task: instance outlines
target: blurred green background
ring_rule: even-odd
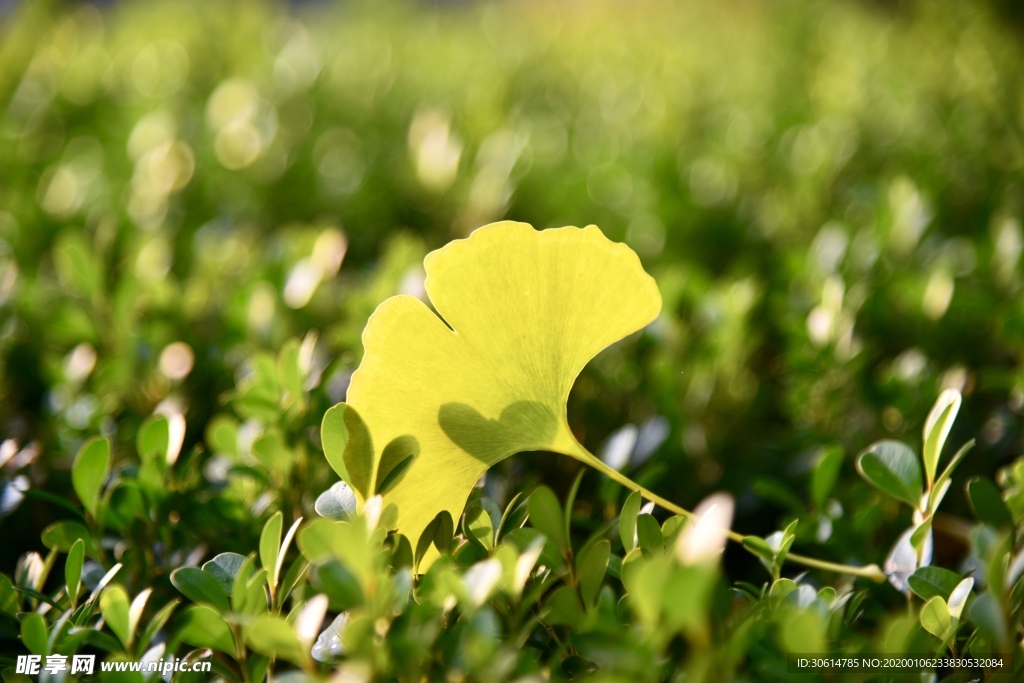
[[[942,387],[961,388],[966,400],[950,442],[980,441],[958,476],[994,472],[1020,454],[1024,398],[1021,252],[1024,247],[1024,59],[1020,29],[1000,4],[961,2],[609,2],[285,3],[176,1],[106,3],[0,2],[0,435],[4,482],[0,528],[9,549],[0,561],[6,571],[62,511],[52,498],[70,495],[69,463],[85,437],[110,435],[120,467],[131,469],[137,427],[155,411],[185,416],[188,487],[163,512],[184,517],[177,546],[249,551],[267,510],[287,506],[300,515],[335,477],[319,454],[318,425],[325,408],[340,400],[361,355],[360,332],[377,303],[398,292],[422,294],[422,256],[488,222],[508,217],[542,227],[595,224],[636,251],[662,288],[664,313],[649,329],[600,355],[580,377],[570,401],[570,422],[583,443],[622,464],[637,480],[685,506],[718,488],[738,497],[738,529],[765,534],[785,515],[816,515],[801,531],[823,543],[876,544],[863,552],[875,562],[890,544],[873,533],[879,519],[900,514],[855,478],[851,455],[887,435],[917,443],[924,417]],[[227,483],[217,429],[229,430],[233,472],[254,466],[250,444],[272,423],[308,457],[301,468],[252,484]],[[259,391],[261,363],[271,362],[290,338],[307,377],[308,403],[284,419]],[[499,501],[531,479],[567,489],[575,465],[551,458],[522,455],[490,474],[488,489]],[[837,444],[848,453],[836,506],[808,511],[804,491],[818,448]],[[619,489],[590,476],[577,503],[579,516],[622,495]],[[830,540],[831,520],[846,514],[850,537]],[[232,506],[205,492],[238,485]],[[964,511],[962,487],[955,486],[948,506]],[[612,432],[630,424],[614,446],[603,446]]]

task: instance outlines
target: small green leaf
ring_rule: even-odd
[[[569,586],[563,585],[552,594],[545,606],[548,611],[547,622],[553,625],[565,625],[576,628],[582,621],[584,617],[584,611],[576,592]]]
[[[246,558],[238,553],[226,552],[218,555],[209,561],[203,564],[202,570],[215,578],[218,582],[226,595],[230,594],[234,583],[234,579]]]
[[[85,545],[84,540],[78,539],[72,545],[68,553],[65,564],[65,584],[67,593],[73,605],[77,604],[77,599],[81,586],[81,579],[85,550]]]
[[[1009,527],[1012,523],[1012,518],[1002,498],[1001,492],[991,480],[986,477],[979,476],[969,479],[966,485],[967,496],[975,516],[983,523],[996,528]]]
[[[768,544],[766,540],[757,536],[749,535],[743,537],[742,543],[744,547],[766,562],[770,564],[774,562],[776,551]]]
[[[195,647],[204,648],[211,648],[227,654],[233,657],[237,655],[234,639],[229,626],[216,610],[204,605],[191,606],[183,615],[178,625],[178,636],[186,643]]]
[[[639,491],[634,491],[629,496],[623,506],[619,518],[619,528],[620,538],[625,551],[627,553],[637,547],[637,519],[642,502],[642,498]]]
[[[102,485],[109,472],[110,462],[110,443],[105,437],[93,437],[85,442],[77,454],[72,467],[72,482],[74,490],[83,504],[92,516],[96,518]]]
[[[570,552],[569,541],[565,534],[563,513],[557,498],[551,489],[543,485],[536,488],[529,498],[529,514],[532,525],[546,536],[563,553]]]
[[[107,587],[100,596],[100,609],[106,623],[119,639],[126,651],[130,648],[133,638],[133,634],[130,627],[129,608],[129,601],[128,594],[120,584],[114,584]]]
[[[336,560],[332,560],[318,566],[314,573],[314,584],[329,597],[332,609],[341,612],[359,604],[363,601],[362,589],[357,578],[343,565]]]
[[[257,460],[270,472],[275,472],[281,475],[286,475],[291,469],[295,460],[295,453],[287,447],[283,435],[276,427],[268,430],[261,436],[253,442],[252,451]]]
[[[146,650],[154,637],[164,626],[179,603],[179,599],[175,598],[162,607],[146,626],[137,642],[137,648],[141,651]]]
[[[993,594],[989,592],[984,592],[977,596],[969,609],[970,621],[978,627],[978,631],[992,647],[992,651],[1006,651],[998,649],[1005,645],[1006,635],[1006,624],[1000,604]]]
[[[952,619],[947,605],[943,597],[935,596],[929,600],[923,607],[920,614],[920,623],[924,629],[944,642],[952,633]]]
[[[602,540],[590,545],[581,552],[576,561],[576,572],[581,594],[584,604],[589,606],[594,604],[603,582],[611,553],[611,543],[607,540]]]
[[[10,579],[4,574],[0,572],[0,612],[14,616],[18,610],[18,596]]]
[[[83,525],[77,522],[67,521],[53,523],[45,528],[41,534],[41,539],[44,545],[48,548],[68,553],[77,541],[83,541],[86,555],[95,556],[95,550],[89,530]]]
[[[45,656],[48,652],[47,629],[46,623],[44,617],[38,613],[32,612],[23,616],[20,629],[22,641],[26,648],[32,654]]]
[[[949,487],[949,481],[956,468],[960,463],[972,449],[976,442],[972,439],[963,445],[951,460],[940,476],[936,480],[929,501],[929,509],[932,513],[937,509]]]
[[[211,606],[222,613],[229,610],[227,598],[217,578],[196,567],[183,567],[171,572],[171,582],[180,592],[194,602]]]
[[[230,592],[231,607],[233,611],[238,612],[244,611],[246,596],[246,589],[248,581],[252,577],[255,566],[256,560],[254,555],[250,554],[243,562],[235,573]]]
[[[338,481],[316,499],[314,509],[320,516],[333,521],[345,521],[355,516],[357,512],[357,501],[355,495],[345,481]]]
[[[924,443],[923,450],[923,459],[927,484],[930,491],[937,469],[937,465],[950,430],[959,410],[962,399],[960,392],[954,389],[947,389],[941,393],[929,414],[924,427],[923,436]]]
[[[637,516],[637,534],[639,546],[648,553],[659,552],[663,549],[663,538],[660,526],[655,518],[649,514],[642,514]]]
[[[246,630],[246,641],[254,650],[272,658],[284,659],[300,666],[306,664],[309,656],[291,625],[281,618],[276,616],[262,616]]]
[[[875,443],[858,457],[857,468],[862,477],[869,483],[881,491],[916,508],[920,504],[923,493],[923,485],[920,464],[914,452],[903,443],[888,440]]]
[[[789,593],[797,589],[797,585],[792,579],[786,578],[780,578],[773,582],[769,592],[769,598],[773,607],[778,607]]]
[[[140,428],[137,435],[136,444],[138,455],[142,461],[156,461],[161,464],[166,462],[170,433],[168,419],[163,415],[153,415],[146,420]]]
[[[279,511],[272,515],[263,528],[259,543],[259,553],[261,565],[268,573],[268,578],[272,593],[276,590],[277,578],[276,571],[281,545],[283,525],[283,514]]]
[[[214,454],[233,456],[238,456],[238,436],[239,422],[233,417],[226,414],[221,414],[213,417],[208,424],[205,434],[205,442]]]
[[[838,446],[823,448],[816,459],[816,464],[812,472],[810,486],[811,499],[815,506],[820,509],[824,506],[830,494],[834,487],[840,473],[844,456],[842,448]]]
[[[343,456],[349,439],[349,432],[345,420],[346,405],[342,403],[332,407],[325,413],[321,427],[321,439],[325,456],[332,468],[347,482],[349,481],[348,470]]]
[[[909,577],[908,582],[912,591],[924,600],[930,599],[937,596],[947,599],[953,590],[961,580],[961,576],[945,568],[933,566],[925,566],[919,568]]]
[[[919,557],[922,555],[926,542],[931,531],[932,522],[932,518],[929,517],[916,527],[910,537],[910,542]]]
[[[464,531],[469,538],[475,541],[489,551],[494,548],[494,528],[491,513],[479,503],[474,503],[467,508],[464,519]]]

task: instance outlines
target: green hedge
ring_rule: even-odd
[[[48,628],[59,651],[143,654],[145,625],[177,657],[201,645],[188,633],[224,633],[204,609],[179,604],[161,627],[161,610],[181,596],[235,615],[285,614],[320,593],[329,596],[328,619],[345,612],[349,672],[383,678],[617,677],[763,680],[786,677],[786,653],[820,641],[823,651],[930,652],[942,646],[920,622],[928,588],[908,602],[895,588],[791,567],[770,570],[734,545],[719,568],[694,569],[671,558],[682,522],[657,509],[640,561],[649,597],[630,587],[616,521],[629,492],[591,472],[577,488],[569,460],[522,455],[495,468],[480,493],[482,509],[518,514],[521,536],[481,543],[456,519],[451,557],[413,584],[400,543],[353,521],[344,533],[371,535],[359,557],[324,555],[291,543],[285,570],[304,557],[314,565],[269,604],[228,592],[200,597],[172,578],[223,553],[256,554],[267,520],[315,519],[314,503],[337,479],[322,457],[318,428],[325,410],[341,400],[362,353],[360,333],[375,306],[393,293],[421,293],[423,255],[489,221],[513,217],[541,228],[594,223],[635,250],[662,290],[664,313],[650,328],[603,353],[578,378],[568,409],[573,432],[593,451],[640,433],[624,471],[643,485],[688,508],[716,489],[736,496],[736,530],[763,537],[795,526],[794,551],[839,563],[881,564],[914,514],[856,476],[855,455],[879,439],[901,439],[919,451],[925,416],[945,387],[964,394],[948,451],[976,438],[933,525],[935,565],[975,578],[972,606],[952,644],[956,651],[1020,650],[1020,586],[1015,571],[1021,520],[1022,298],[1024,111],[1020,34],[979,3],[933,2],[892,9],[873,3],[647,3],[629,9],[608,3],[300,4],[165,1],[115,3],[104,9],[61,2],[20,2],[0,18],[0,415],[3,464],[0,653],[35,652]],[[510,565],[529,548],[530,530],[545,525],[513,500],[544,482],[571,511],[570,546],[551,549],[518,592]],[[284,626],[268,615],[259,627],[229,616],[230,652],[214,655],[222,675],[258,680]],[[115,589],[69,596],[60,569],[80,536],[86,587],[120,562]],[[73,458],[97,435],[110,443],[94,504],[72,471]],[[131,642],[115,616],[97,631],[98,614],[147,589],[153,589]],[[577,574],[603,540],[609,541],[607,576],[581,594]],[[502,572],[481,601],[461,592],[486,554]],[[703,596],[685,615],[656,608],[670,589]],[[305,641],[281,651],[275,671],[309,663]],[[243,585],[236,563],[213,578]],[[1014,580],[990,587],[992,566]],[[69,636],[63,614],[85,631]]]

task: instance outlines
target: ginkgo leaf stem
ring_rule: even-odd
[[[628,489],[639,491],[642,497],[672,512],[683,516],[692,521],[695,517],[694,513],[648,490],[617,470],[608,465],[577,443],[575,447],[576,452],[567,454],[586,462]],[[817,569],[864,578],[880,583],[884,582],[887,577],[880,567],[876,564],[860,566],[835,563],[789,552],[785,559],[793,563]],[[742,545],[745,536],[730,529],[727,533],[729,539]]]

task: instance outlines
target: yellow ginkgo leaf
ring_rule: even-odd
[[[519,451],[542,450],[571,455],[621,480],[621,475],[590,454],[575,440],[566,420],[566,400],[577,375],[598,352],[654,320],[662,306],[658,288],[629,247],[609,241],[596,226],[535,231],[528,223],[501,222],[485,226],[425,257],[426,289],[437,314],[413,296],[395,296],[380,304],[363,333],[364,358],[351,380],[346,403],[332,408],[324,418],[323,441],[328,460],[353,490],[360,505],[377,492],[397,508],[397,528],[415,547],[426,526],[443,510],[457,520],[476,481],[490,466]]]

